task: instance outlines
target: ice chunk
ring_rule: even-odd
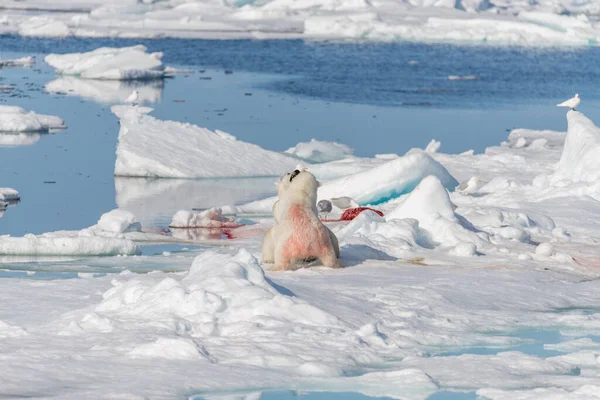
[[[0,67],[23,67],[30,66],[34,64],[35,64],[35,59],[31,56],[26,56],[28,57],[23,57],[15,59],[0,60]]]
[[[0,236],[0,255],[25,255],[58,256],[70,255],[85,256],[101,255],[103,256],[123,254],[130,255],[139,254],[141,249],[131,240],[116,238],[111,238],[96,236],[63,236],[59,233],[53,234],[34,235],[30,234],[20,237]]]
[[[483,241],[476,233],[462,226],[457,216],[454,212],[447,190],[439,179],[434,176],[426,176],[421,182],[396,209],[386,214],[386,220],[402,219],[411,218],[419,221],[419,226],[430,232],[432,239],[442,245],[449,246],[466,246],[462,243],[471,243],[475,245],[481,245]],[[464,254],[463,248],[458,252]]]
[[[325,182],[318,190],[318,199],[328,199],[345,196],[353,198],[361,205],[375,205],[389,201],[411,191],[427,176],[432,175],[437,177],[444,187],[452,191],[458,183],[443,166],[426,153],[420,151],[391,160],[370,169],[350,175]],[[277,197],[273,197],[242,205],[237,208],[240,212],[256,212],[261,213],[270,212]]]
[[[219,228],[236,227],[240,225],[233,220],[222,216],[222,212],[220,208],[213,208],[199,212],[192,212],[184,210],[180,210],[174,215],[170,224],[168,225],[172,228]]]
[[[319,141],[313,138],[310,142],[304,142],[300,143],[284,152],[295,156],[299,158],[310,162],[319,163],[329,162],[346,158],[353,154],[354,150],[348,146],[340,143]]]
[[[7,202],[14,202],[20,200],[20,196],[18,192],[14,189],[10,188],[0,188],[0,201]]]
[[[139,231],[140,229],[139,224],[135,224],[135,218],[132,213],[124,210],[116,209],[104,214],[103,214],[98,222],[97,227],[99,229],[107,232],[122,233],[128,231]]]
[[[6,106],[0,105],[0,132],[32,132],[47,131],[51,129],[61,129],[65,128],[64,121],[58,117],[49,115],[38,114],[32,111],[27,113],[23,108],[14,106]]]
[[[219,131],[214,132],[191,124],[160,120],[144,114],[152,110],[148,108],[127,106],[113,106],[112,110],[120,119],[119,141],[117,147],[117,156],[114,175],[121,176],[186,178],[244,177],[275,176],[294,169],[297,163],[297,159],[278,153],[266,150],[255,145],[237,140],[232,136]]]
[[[132,47],[115,48],[103,47],[87,53],[57,54],[50,54],[45,57],[45,61],[60,73],[66,75],[74,75],[88,79],[123,80],[141,80],[161,78],[165,76],[164,68],[161,59],[163,53],[147,53],[147,48],[142,45],[130,46]]]
[[[568,130],[562,155],[560,160],[556,168],[556,173],[549,179],[553,182],[566,179],[575,182],[587,182],[591,183],[597,181],[600,177],[600,129],[594,125],[594,123],[578,111],[571,110],[567,112]]]

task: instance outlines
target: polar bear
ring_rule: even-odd
[[[314,175],[304,169],[298,169],[293,172],[285,174],[276,185],[279,199],[273,206],[273,213],[276,224],[266,233],[262,247],[262,263],[275,263],[273,270],[291,269],[296,262],[309,262],[320,259],[325,266],[336,268],[340,267],[337,259],[339,255],[339,246],[337,238],[334,233],[320,222],[316,205],[318,183]]]

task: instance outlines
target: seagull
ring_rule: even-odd
[[[139,96],[139,92],[138,90],[134,90],[124,101],[126,103],[130,103],[133,105],[137,105],[138,98]]]
[[[332,203],[328,200],[321,200],[317,203],[317,207],[319,211],[319,214],[324,214],[324,218],[323,216],[322,219],[325,219],[332,210]]]
[[[335,198],[331,198],[331,203],[337,207],[343,210],[351,208],[356,208],[360,206],[355,200],[349,197],[345,196],[341,197]]]
[[[559,104],[557,104],[557,107],[568,107],[572,109],[573,110],[580,104],[581,100],[578,94],[575,94],[575,96]]]
[[[460,184],[456,189],[464,194],[470,194],[474,193],[479,190],[480,187],[482,186],[483,182],[480,178],[476,177],[472,177],[468,180],[466,180],[460,183]]]

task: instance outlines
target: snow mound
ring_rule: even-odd
[[[45,57],[45,61],[60,73],[66,75],[74,75],[88,79],[121,80],[142,80],[162,78],[165,76],[164,68],[161,59],[163,53],[147,53],[147,48],[142,45],[130,46],[132,47],[116,48],[103,47],[87,53],[57,54],[50,54]]]
[[[115,176],[187,178],[243,177],[274,176],[294,169],[297,163],[297,159],[263,149],[256,145],[236,140],[233,136],[219,130],[213,131],[190,124],[171,121],[163,121],[147,115],[152,109],[143,107],[121,106],[113,106],[112,110],[120,119],[120,126],[115,169]]]
[[[600,178],[600,129],[595,126],[593,122],[578,111],[571,110],[567,113],[568,129],[565,141],[564,149],[554,175],[549,178],[553,183],[562,180],[568,180],[574,182],[585,182],[592,183],[596,181]]]
[[[426,153],[421,151],[399,157],[364,171],[325,182],[318,190],[318,200],[347,196],[352,198],[362,205],[377,205],[398,197],[411,191],[420,183],[422,179],[430,175],[436,176],[446,189],[452,190],[459,184],[443,166]],[[273,197],[253,202],[237,207],[238,212],[256,212],[261,213],[270,212],[273,205],[277,198]]]
[[[14,189],[10,188],[0,188],[0,201],[8,202],[12,202],[20,200],[20,196],[18,192]]]
[[[97,224],[88,228],[78,231],[64,231],[50,232],[39,235],[27,234],[22,237],[12,237],[8,235],[0,236],[0,255],[57,256],[101,256],[124,255],[137,255],[141,253],[141,249],[123,234],[130,232],[139,232],[142,228],[138,222],[134,222],[134,216],[129,212],[117,209],[103,214]]]
[[[436,176],[428,176],[415,188],[399,206],[386,215],[386,221],[398,219],[415,219],[419,221],[419,226],[427,230],[431,235],[432,240],[444,246],[454,246],[461,245],[461,249],[455,249],[456,253],[464,254],[466,246],[462,243],[472,243],[479,246],[484,242],[476,233],[463,227],[458,217],[455,213],[447,191],[441,181]]]
[[[322,163],[334,161],[346,158],[353,154],[354,150],[348,146],[337,142],[331,142],[319,141],[313,138],[310,142],[304,142],[300,143],[284,152],[287,153],[307,161],[315,163]]]
[[[124,210],[116,209],[102,215],[96,226],[99,230],[107,232],[122,233],[129,231],[140,231],[141,228],[140,224],[135,222],[135,216],[130,212]]]
[[[0,67],[26,67],[35,64],[35,59],[31,56],[27,56],[29,57],[23,57],[15,59],[1,60],[0,61]]]
[[[219,208],[213,208],[199,212],[192,212],[184,210],[180,210],[174,215],[170,224],[168,225],[172,228],[222,228],[235,227],[240,226],[231,219],[222,216],[222,210]]]
[[[26,112],[23,108],[14,106],[6,106],[0,105],[0,132],[34,132],[47,131],[51,129],[62,129],[66,128],[63,120],[55,116],[38,114],[32,111]]]

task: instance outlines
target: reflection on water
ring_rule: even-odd
[[[228,179],[208,179],[196,180],[131,178],[115,177],[116,202],[118,207],[132,212],[145,228],[154,225],[164,227],[168,226],[173,215],[180,210],[204,209],[217,206],[236,204],[272,195],[275,193],[274,178]],[[183,230],[174,230],[173,235],[193,236],[196,234],[190,230],[186,232],[174,232]],[[206,233],[200,233],[200,237]]]
[[[6,147],[29,146],[34,144],[41,138],[42,134],[40,133],[12,133],[2,132],[0,135],[0,147]]]
[[[160,102],[164,85],[163,80],[135,81],[99,80],[86,79],[70,76],[63,76],[50,82],[45,85],[45,90],[50,93],[57,94],[62,94],[70,96],[78,96],[99,103],[112,104],[121,103],[130,95],[133,90],[138,90],[138,95],[139,103],[151,103]]]

